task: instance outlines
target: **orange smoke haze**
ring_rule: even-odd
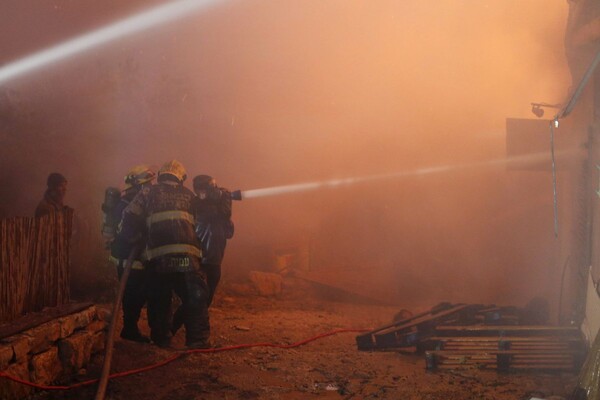
[[[119,185],[128,168],[139,163],[159,164],[174,157],[185,163],[189,176],[212,174],[221,186],[242,190],[305,182],[390,173],[409,169],[480,162],[505,156],[505,117],[531,118],[530,102],[561,103],[571,85],[564,56],[563,39],[568,2],[500,0],[376,1],[353,0],[225,1],[203,14],[104,46],[0,87],[2,154],[0,216],[30,215],[43,192],[47,173],[57,170],[69,177],[68,201],[100,241],[100,207],[105,187]],[[273,252],[285,246],[308,246],[312,270],[348,270],[363,276],[363,282],[398,303],[464,301],[521,304],[537,294],[555,301],[557,289],[553,228],[551,175],[546,172],[509,171],[496,166],[266,198],[250,199],[233,205],[236,235],[229,245],[224,264],[225,276],[271,267]],[[2,64],[161,2],[157,1],[59,1],[9,0],[0,22],[9,32],[0,38]]]

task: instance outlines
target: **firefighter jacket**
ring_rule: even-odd
[[[230,218],[232,213],[232,203],[230,193],[224,190],[220,190],[222,194],[217,198],[213,198],[201,199],[196,197],[194,206],[196,225],[196,234],[202,246],[202,264],[220,265],[224,256],[227,239],[232,238],[234,231],[234,225]]]
[[[144,223],[147,231],[146,242],[146,257],[157,271],[162,273],[191,271],[199,267],[199,259],[201,255],[200,247],[194,231],[194,221],[192,205],[194,194],[180,183],[168,180],[163,180],[157,184],[143,188],[140,192],[124,210],[120,231],[129,242],[140,241],[144,235],[140,228],[140,223]]]
[[[129,241],[123,236],[122,232],[118,232],[114,238],[110,245],[110,261],[121,268],[124,267],[125,262],[128,258],[135,245]],[[113,221],[121,221],[123,213],[125,209],[139,192],[141,188],[136,187],[127,190],[118,203],[111,212]],[[140,254],[132,265],[132,269],[143,269],[142,254]],[[146,230],[145,225],[138,220],[136,230],[141,232],[142,238],[146,237]]]

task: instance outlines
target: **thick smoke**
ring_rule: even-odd
[[[242,190],[304,182],[378,174],[432,166],[469,164],[505,156],[504,117],[530,117],[530,101],[562,102],[569,85],[562,44],[568,8],[567,2],[499,0],[473,1],[287,1],[263,0],[259,1],[226,1],[206,13],[99,48],[0,87],[0,134],[3,140],[0,204],[1,216],[30,215],[42,194],[47,173],[57,170],[69,177],[68,199],[90,231],[99,231],[100,204],[105,186],[119,185],[128,168],[139,163],[159,164],[174,157],[186,164],[190,176],[211,173],[222,186]],[[252,200],[235,203],[236,237],[230,242],[223,269],[233,277],[251,269],[269,269],[278,250],[296,246],[309,251],[310,269],[338,285],[353,289],[351,277],[361,277],[363,293],[405,304],[436,301],[523,302],[535,295],[550,296],[557,291],[550,173],[510,170],[496,166]],[[36,2],[11,0],[0,20],[11,35],[0,35],[2,64],[159,2],[71,1]]]

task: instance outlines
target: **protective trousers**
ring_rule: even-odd
[[[209,307],[212,303],[216,289],[220,280],[221,274],[221,266],[212,264],[204,264],[200,267],[204,272],[206,276],[208,288],[207,307]],[[183,306],[180,306],[175,312],[173,316],[172,327],[172,332],[174,333],[178,331],[184,323],[184,311]]]
[[[151,330],[151,338],[158,346],[169,345],[171,334],[171,324],[170,317],[172,293],[175,292],[182,302],[183,321],[186,329],[186,346],[206,342],[210,335],[210,327],[207,302],[209,291],[204,273],[199,270],[181,272],[159,273],[153,268],[149,269],[149,284],[148,307],[149,322]]]
[[[123,295],[122,305],[123,313],[123,332],[127,335],[134,335],[139,334],[138,325],[138,321],[143,307],[146,302],[146,270],[132,269],[130,272]],[[119,279],[121,279],[124,269],[124,264],[127,260],[120,260],[117,270]]]
[[[208,305],[209,307],[213,300],[215,292],[221,277],[221,265],[207,264],[206,265],[202,265],[202,269],[205,273],[207,278],[207,283],[209,288]]]

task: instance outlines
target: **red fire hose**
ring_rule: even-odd
[[[368,329],[339,329],[324,333],[292,344],[276,344],[264,342],[264,343],[245,344],[209,349],[196,349],[179,352],[166,359],[154,364],[139,368],[112,374],[107,376],[106,380],[129,376],[161,367],[170,363],[180,358],[184,355],[202,353],[213,353],[244,349],[258,347],[269,347],[285,349],[295,348],[326,337],[341,333],[361,333],[369,331]],[[42,385],[31,382],[0,372],[0,377],[25,385],[42,390],[68,390],[91,385],[100,381],[100,379],[94,379],[85,381],[71,385],[65,386]],[[106,388],[104,384],[104,393]]]

